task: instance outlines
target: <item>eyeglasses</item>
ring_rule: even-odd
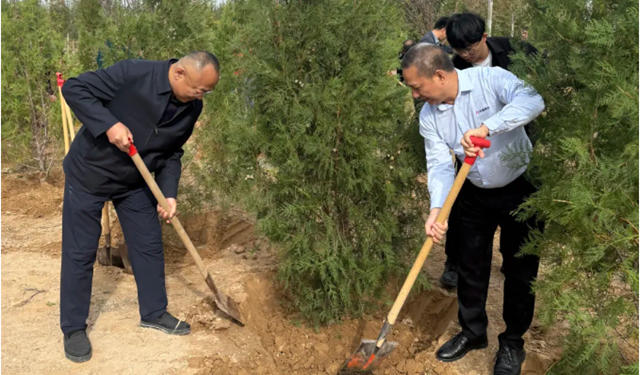
[[[213,90],[193,89],[199,92],[198,93],[204,96],[205,95],[207,95],[213,92]]]
[[[190,89],[194,91],[197,95],[201,95],[203,96],[211,93],[214,90],[208,90],[200,88],[194,85],[192,79],[188,76],[190,75],[185,73],[185,77],[188,85]]]
[[[482,40],[476,42],[471,44],[465,48],[463,49],[454,48],[454,51],[459,55],[467,55],[473,52],[474,49],[479,45]]]

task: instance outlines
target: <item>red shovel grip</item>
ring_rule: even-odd
[[[57,85],[60,87],[62,87],[65,81],[62,77],[62,73],[58,72],[56,72],[57,81]]]
[[[129,139],[130,143],[128,154],[130,157],[136,155],[138,153],[137,149],[133,143],[133,142],[130,137]]]
[[[470,138],[473,144],[478,147],[483,148],[489,148],[491,144],[491,141],[485,138],[475,137],[477,136],[471,136]],[[476,157],[467,157],[469,156],[465,157],[464,162],[470,165],[472,165],[475,163]]]

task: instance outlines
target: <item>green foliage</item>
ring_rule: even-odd
[[[539,315],[547,325],[562,319],[570,323],[563,359],[551,369],[550,373],[612,374],[621,372],[621,367],[637,361],[637,357],[623,354],[637,352],[638,314],[638,41],[637,3],[629,1],[593,1],[591,9],[585,8],[585,1],[533,0],[530,5],[535,10],[532,23],[538,31],[537,48],[543,52],[536,63],[527,67],[525,58],[517,58],[516,73],[527,78],[545,99],[547,110],[536,122],[538,137],[530,172],[540,184],[540,190],[525,204],[525,214],[536,214],[546,222],[544,233],[536,233],[526,250],[540,253],[545,272],[536,283],[540,309]]]
[[[413,141],[418,135],[405,108],[412,108],[406,92],[386,72],[397,65],[396,52],[403,39],[402,22],[398,10],[387,1],[354,2],[349,1],[277,2],[248,1],[234,3],[221,18],[238,33],[233,45],[231,68],[236,74],[228,78],[234,91],[228,96],[225,85],[219,88],[227,96],[215,105],[222,109],[212,114],[216,123],[206,148],[208,183],[236,198],[256,213],[259,229],[282,249],[279,274],[295,308],[314,323],[325,323],[337,320],[348,313],[360,314],[370,302],[376,301],[389,275],[399,268],[399,253],[418,248],[413,241],[420,229],[417,199],[411,197],[415,176],[424,167],[423,155],[413,152]],[[222,108],[229,108],[226,117]]]
[[[56,94],[55,78],[56,66],[61,57],[62,49],[62,39],[59,35],[50,33],[53,25],[47,11],[35,0],[28,0],[20,2],[2,2],[2,70],[3,74],[2,85],[2,160],[33,166],[42,171],[48,170],[51,164],[53,151],[51,141],[56,133],[61,134],[61,127],[51,127],[60,116],[59,102],[51,102],[50,96]]]
[[[45,170],[62,156],[63,148],[61,118],[59,101],[50,101],[58,95],[54,72],[62,72],[65,79],[89,70],[107,67],[120,60],[130,58],[164,59],[181,56],[192,50],[211,48],[216,39],[214,23],[216,11],[207,0],[154,1],[134,2],[104,2],[96,0],[82,0],[67,2],[60,0],[45,3],[33,0],[21,1],[6,1],[2,2],[2,69],[4,76],[2,83],[2,131],[3,161]]]
[[[639,373],[640,373],[640,368],[638,362],[637,362],[632,365],[628,366],[626,366],[623,368],[622,369],[621,375],[635,375]]]

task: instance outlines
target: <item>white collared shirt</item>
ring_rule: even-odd
[[[490,50],[489,49],[487,57],[482,61],[477,63],[476,63],[471,64],[475,67],[491,67],[492,65],[492,54]]]
[[[455,176],[454,166],[449,149],[453,150],[457,158],[462,161],[465,157],[463,148],[460,142],[465,132],[485,124],[489,129],[489,139],[492,143],[490,148],[486,149],[484,159],[478,158],[469,173],[468,178],[473,184],[481,188],[498,188],[508,184],[524,173],[528,165],[531,143],[526,134],[523,126],[539,115],[544,110],[544,100],[532,87],[527,85],[510,72],[498,67],[478,67],[461,70],[456,69],[458,77],[458,92],[453,105],[448,104],[432,105],[425,103],[420,113],[420,133],[424,138],[428,175],[428,186],[431,199],[431,208],[438,208],[442,206],[451,187]]]

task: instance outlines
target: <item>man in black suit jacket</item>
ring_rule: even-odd
[[[446,31],[447,40],[453,49],[455,53],[453,60],[454,66],[458,69],[464,69],[475,66],[498,66],[507,70],[511,62],[509,55],[516,53],[508,37],[489,37],[485,31],[485,23],[482,18],[472,13],[459,13],[451,16],[447,24]],[[527,55],[535,54],[538,51],[528,43],[522,42],[521,46]]]
[[[64,337],[65,354],[71,361],[82,362],[91,359],[91,346],[86,334],[93,270],[101,228],[100,221],[102,207],[105,201],[112,200],[123,230],[137,286],[141,326],[158,329],[169,334],[188,334],[191,326],[167,313],[163,250],[159,217],[167,220],[175,215],[177,206],[176,198],[181,169],[182,147],[192,133],[194,125],[202,110],[202,97],[216,86],[219,78],[219,61],[210,52],[198,51],[180,58],[162,61],[132,60],[121,61],[106,69],[85,73],[68,80],[62,88],[65,99],[83,125],[76,136],[63,163],[65,173],[60,304],[60,322]],[[127,153],[130,145],[134,140],[139,152],[167,199],[170,211],[165,211],[156,201]]]

